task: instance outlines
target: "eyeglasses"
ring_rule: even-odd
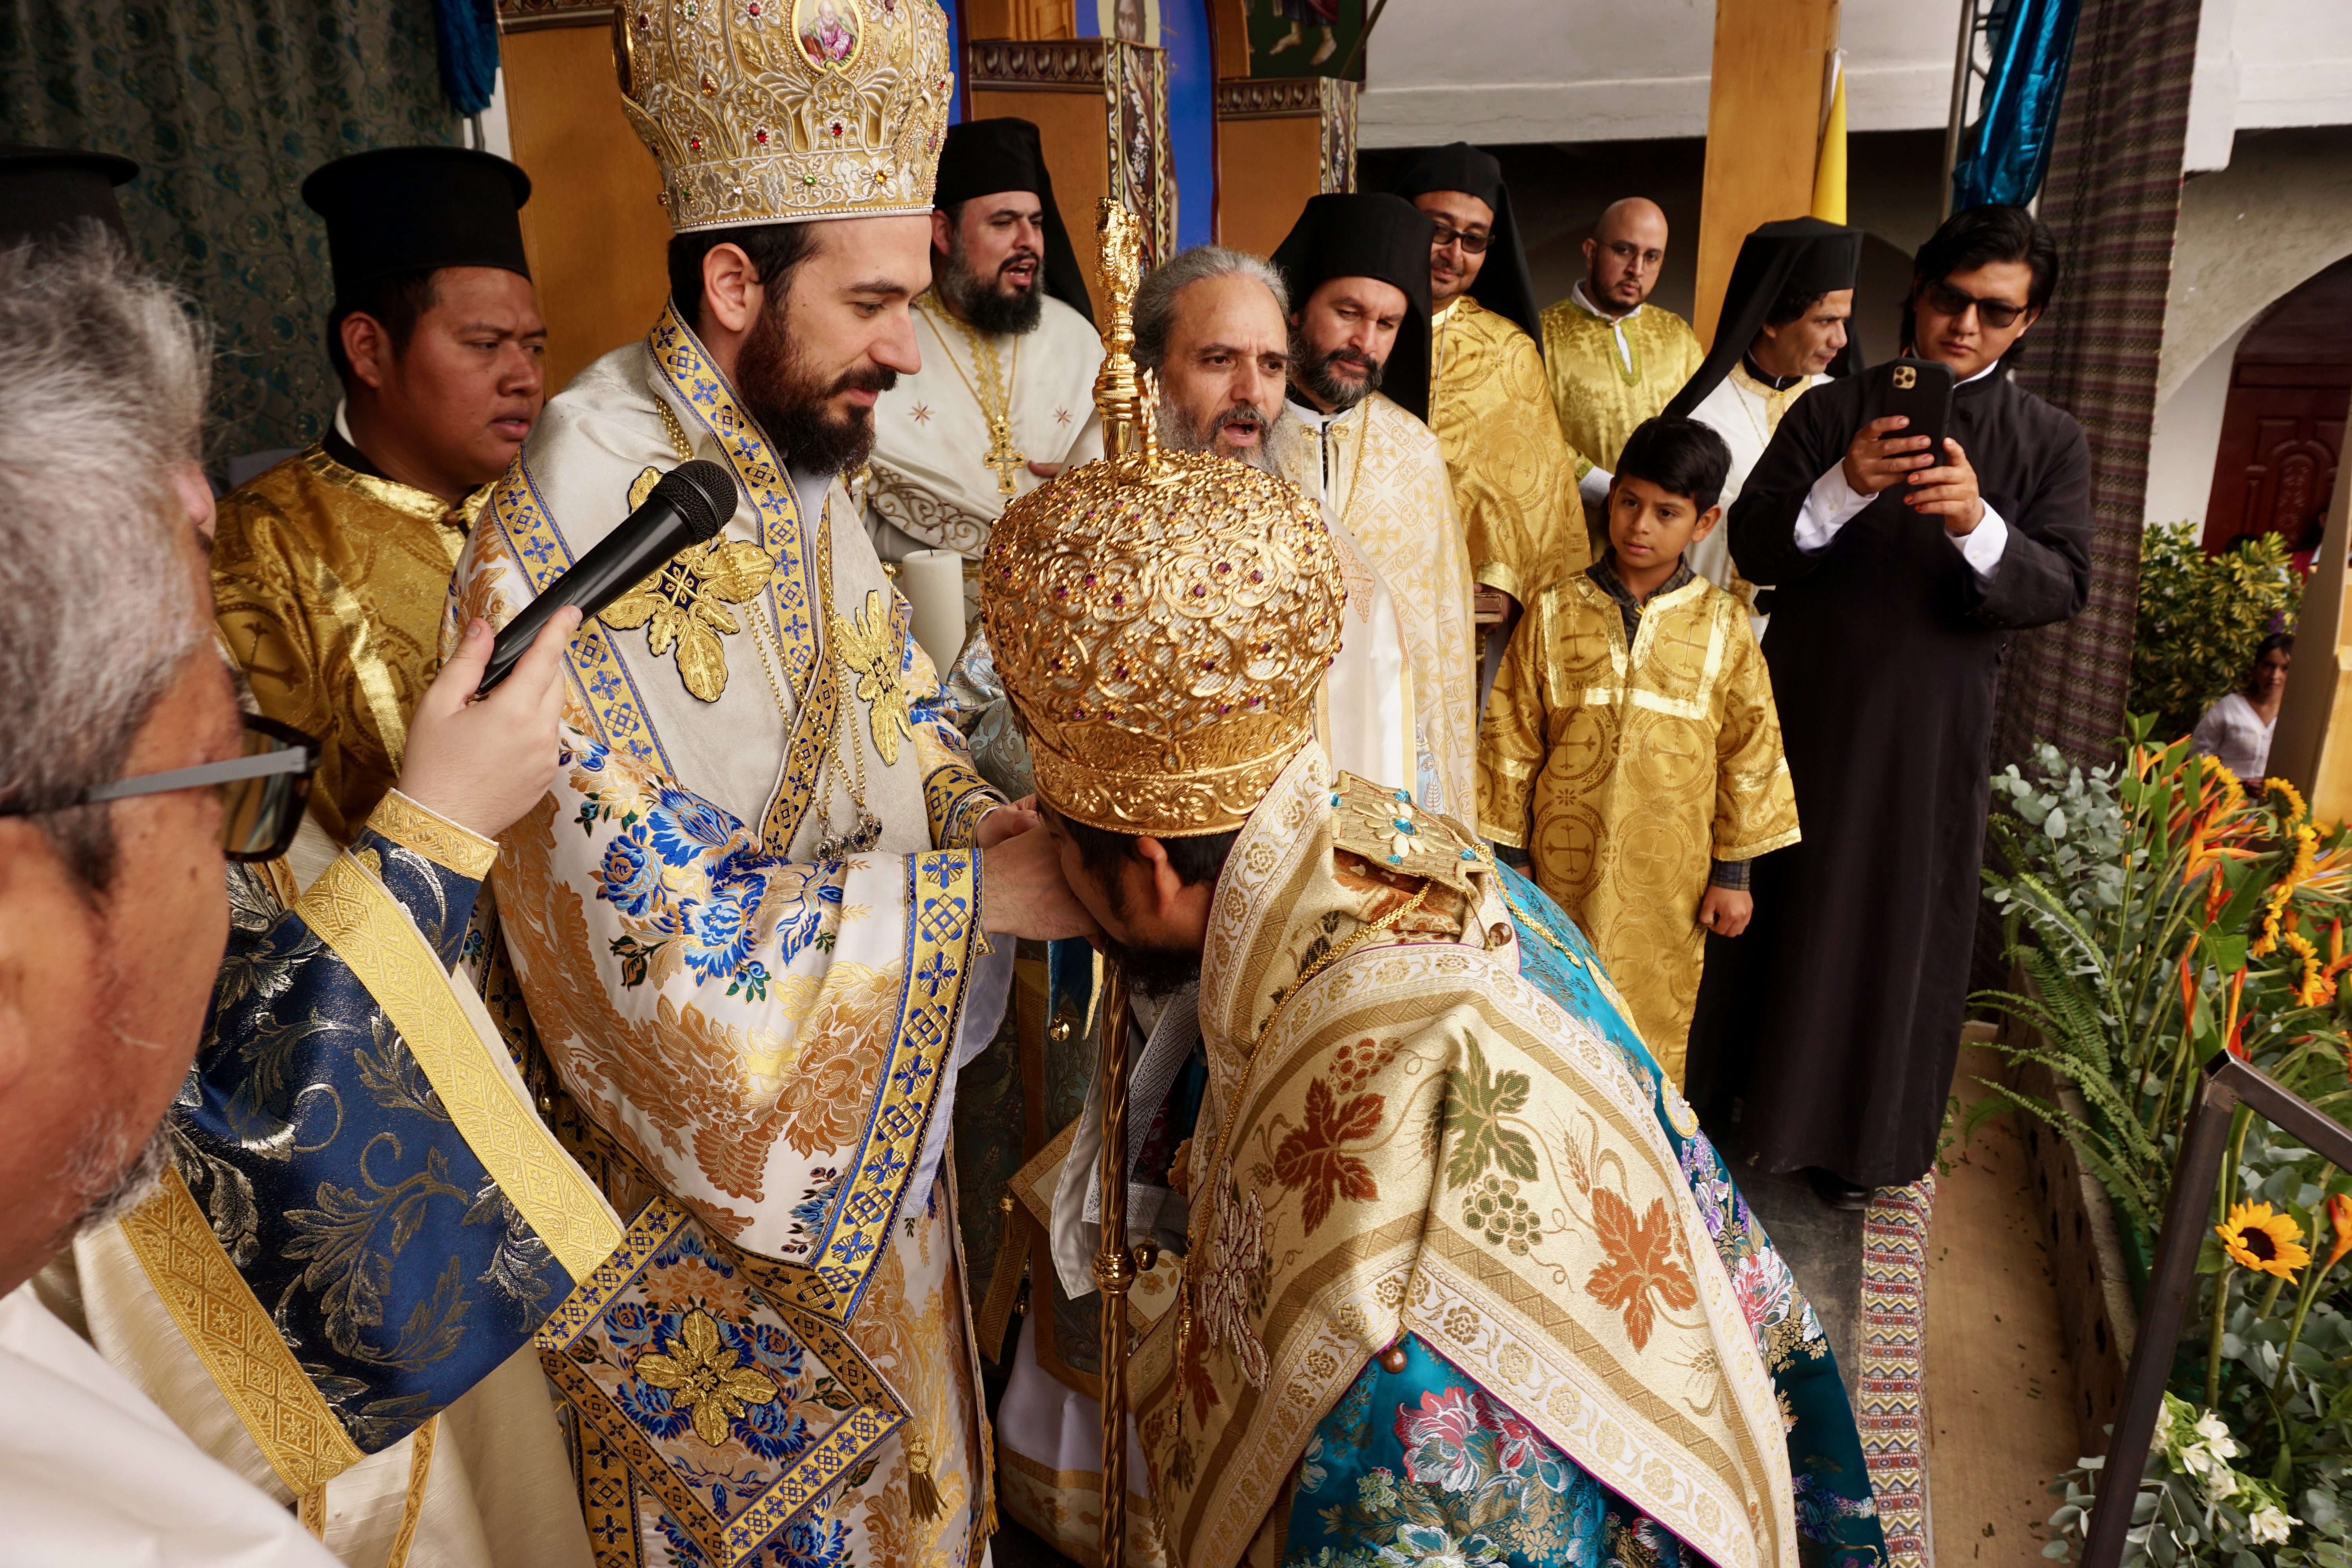
[[[235,862],[259,862],[276,858],[286,853],[300,826],[320,751],[319,742],[299,731],[259,715],[244,715],[244,754],[237,758],[119,780],[92,787],[60,806],[0,811],[0,815],[30,816],[74,805],[93,805],[195,788],[215,788],[224,809],[220,840],[225,858]]]
[[[1475,233],[1457,230],[1440,221],[1436,224],[1433,236],[1433,249],[1441,249],[1457,242],[1465,255],[1482,255],[1489,244],[1491,237],[1488,233]]]
[[[2007,330],[2031,307],[2015,304],[2006,300],[1974,297],[1952,288],[1942,279],[1927,284],[1925,290],[1927,303],[1939,314],[1956,318],[1965,314],[1971,306],[1975,308],[1983,325],[1993,330]]]

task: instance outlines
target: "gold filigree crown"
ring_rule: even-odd
[[[1008,505],[993,528],[982,574],[982,605],[995,663],[1029,743],[1038,794],[1064,816],[1099,828],[1153,837],[1194,837],[1238,827],[1313,731],[1317,695],[1340,639],[1345,595],[1336,552],[1316,505],[1284,479],[1208,454],[1164,454],[1154,441],[1151,385],[1133,367],[1130,310],[1139,270],[1139,231],[1132,216],[1106,199],[1100,226],[1108,308],[1105,363],[1096,386],[1109,457],[1067,472]]]
[[[929,212],[952,87],[945,16],[935,0],[625,0],[614,15],[614,59],[628,118],[661,165],[664,202],[675,230]]]

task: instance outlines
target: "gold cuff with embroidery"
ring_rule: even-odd
[[[394,843],[424,855],[446,868],[478,882],[485,878],[497,859],[498,844],[434,813],[396,790],[388,791],[367,819],[365,826]]]
[[[1524,605],[1528,597],[1521,576],[1508,564],[1500,561],[1492,561],[1475,565],[1473,574],[1474,581],[1478,586],[1499,591]]]

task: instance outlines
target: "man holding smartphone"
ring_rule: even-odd
[[[1983,206],[1953,215],[1918,251],[1906,320],[1906,353],[1949,367],[1953,382],[1941,453],[1889,408],[1942,380],[1916,369],[1898,395],[1899,364],[1817,388],[1789,412],[1729,513],[1730,551],[1742,577],[1778,589],[1765,645],[1804,838],[1755,863],[1758,916],[1746,941],[1709,958],[1691,1043],[1691,1100],[1716,1116],[1738,1105],[1744,1141],[1769,1171],[1806,1170],[1825,1200],[1860,1208],[1870,1188],[1914,1181],[1930,1165],[1959,1044],[1989,793],[1988,755],[1999,659],[2011,632],[2072,617],[2087,600],[2092,526],[2088,447],[2074,419],[2013,384],[2001,363],[2046,307],[2059,262],[2048,228],[2020,207]]]

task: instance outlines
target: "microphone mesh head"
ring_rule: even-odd
[[[673,505],[688,522],[696,542],[707,541],[719,531],[737,508],[739,493],[734,475],[716,460],[690,459],[664,476],[657,483],[653,493]]]

